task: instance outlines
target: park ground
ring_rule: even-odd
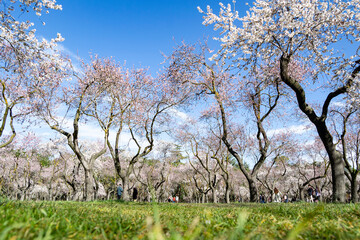
[[[0,199],[0,240],[11,239],[125,239],[246,239],[360,239],[360,204],[276,203],[260,204],[252,203],[214,204],[159,203],[161,204],[108,201],[84,202],[61,202],[9,201]]]

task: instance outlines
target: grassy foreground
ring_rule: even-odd
[[[179,204],[167,203],[161,204],[131,203],[119,203],[114,201],[98,202],[25,202],[0,200],[0,240],[9,239],[120,239],[256,239],[360,239],[360,204],[311,204],[303,203],[291,204],[235,204],[228,205],[222,204]]]

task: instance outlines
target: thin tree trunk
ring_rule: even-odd
[[[230,191],[229,184],[230,183],[226,182],[225,197],[225,201],[228,205],[230,202]]]

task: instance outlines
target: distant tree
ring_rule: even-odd
[[[86,201],[94,199],[94,162],[107,151],[106,143],[109,135],[110,121],[104,123],[104,140],[103,147],[90,152],[83,148],[79,140],[80,123],[92,118],[85,119],[92,108],[96,108],[96,100],[103,97],[111,86],[113,78],[108,78],[97,70],[102,67],[100,62],[95,59],[89,64],[83,63],[83,74],[74,73],[71,86],[69,86],[69,82],[63,82],[64,78],[61,72],[54,70],[50,76],[58,79],[59,83],[51,88],[44,89],[38,94],[42,97],[39,100],[32,103],[35,112],[33,114],[47,124],[53,130],[59,133],[67,139],[67,144],[76,156],[84,170],[84,188],[83,197]],[[66,124],[66,118],[71,119],[68,127]],[[60,113],[61,107],[64,107],[68,110]],[[107,72],[108,76],[112,74],[112,72]],[[63,117],[60,117],[62,113]]]
[[[93,72],[103,81],[102,85],[108,82],[111,86],[106,91],[97,98],[92,99],[93,104],[83,113],[97,122],[106,135],[112,132],[116,135],[114,142],[107,138],[106,143],[107,147],[114,162],[115,170],[122,182],[123,187],[126,188],[122,196],[125,201],[129,200],[128,189],[129,178],[133,171],[136,163],[141,159],[145,157],[153,150],[154,146],[155,137],[166,130],[166,123],[168,119],[168,110],[184,101],[187,95],[179,95],[175,88],[171,84],[164,74],[160,74],[155,78],[151,77],[146,68],[128,69],[118,64],[112,59],[105,59],[95,58],[94,61],[97,65],[93,67]],[[126,134],[131,136],[124,140],[133,146],[131,151],[127,151],[126,155],[130,160],[122,159],[124,150],[127,148],[120,140]]]

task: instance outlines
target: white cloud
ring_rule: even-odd
[[[342,107],[342,108],[346,107],[346,104],[343,102],[333,102],[332,105],[336,107]]]
[[[79,56],[68,49],[62,44],[61,43],[57,43],[57,50],[58,50],[66,55],[67,55],[72,59],[77,61],[81,61],[81,58]]]
[[[287,132],[294,134],[303,134],[311,130],[312,130],[312,126],[304,124],[300,125],[292,125],[292,126],[275,129],[269,130],[268,134],[271,136],[272,135],[284,133],[289,133]]]
[[[191,119],[188,114],[187,114],[184,112],[178,110],[174,108],[172,108],[168,111],[171,113],[180,120],[184,122],[190,121]]]
[[[66,56],[67,56],[71,59],[73,70],[78,73],[82,73],[81,66],[81,59],[78,55],[66,48],[63,44],[57,43],[57,50],[58,50]]]

